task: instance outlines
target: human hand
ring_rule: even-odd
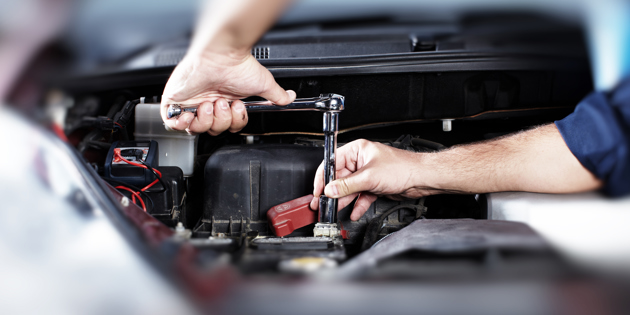
[[[330,183],[324,188],[324,171],[323,162],[318,168],[314,182],[314,197],[310,205],[312,209],[317,210],[319,197],[323,191],[327,197],[338,198],[338,210],[350,204],[355,197],[359,196],[350,217],[354,221],[359,220],[378,196],[385,196],[392,199],[415,198],[430,194],[430,190],[420,184],[421,173],[420,168],[424,155],[390,147],[386,145],[361,139],[349,143],[338,149],[336,155],[336,180]]]
[[[217,135],[226,130],[233,132],[238,132],[247,125],[248,117],[243,102],[238,99],[250,96],[260,96],[278,105],[285,105],[294,101],[296,95],[294,91],[285,91],[275,81],[271,73],[254,58],[247,50],[246,52],[237,54],[213,53],[206,52],[200,56],[192,55],[187,55],[175,69],[166,86],[162,97],[161,110],[162,118],[167,126],[176,130],[185,130],[191,133],[198,133],[207,132],[212,135]],[[199,104],[196,115],[188,112],[183,113],[175,119],[166,119],[166,112],[168,105],[173,103],[182,104]]]

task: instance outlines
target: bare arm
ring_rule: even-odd
[[[412,198],[441,193],[483,193],[505,191],[521,191],[551,193],[569,193],[593,190],[601,187],[602,182],[581,165],[568,148],[554,124],[550,124],[530,130],[493,140],[455,147],[444,151],[433,153],[414,153],[363,140],[353,142],[339,149],[337,164],[337,179],[324,188],[322,169],[318,170],[315,180],[314,196],[319,196],[324,189],[326,196],[340,198],[340,207],[348,205],[355,196],[360,195],[351,216],[352,220],[358,220],[377,196],[386,196],[394,198],[407,197]],[[312,208],[317,209],[316,197],[311,204]]]
[[[248,55],[251,48],[267,29],[269,29],[283,11],[292,2],[288,0],[261,1],[257,0],[231,0],[229,1],[206,1],[200,14],[193,39],[188,53],[202,55],[206,53],[229,53],[236,54],[240,57]]]
[[[482,193],[504,191],[522,191],[548,193],[568,193],[588,191],[598,188],[603,184],[583,167],[567,147],[558,130],[554,124],[548,124],[537,128],[489,141],[457,147],[442,152],[425,155],[425,181],[421,180],[419,186],[425,185],[431,189],[469,193]]]

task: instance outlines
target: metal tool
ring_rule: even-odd
[[[287,105],[276,105],[269,101],[256,101],[244,102],[245,107],[248,112],[262,112],[293,111],[330,111],[337,112],[343,110],[344,102],[344,97],[337,94],[327,93],[329,94],[322,94],[318,97],[308,98],[300,98]],[[169,119],[177,117],[186,111],[195,114],[199,105],[199,104],[190,105],[186,104],[170,104],[167,110],[167,118]]]
[[[292,111],[319,111],[323,112],[323,132],[325,137],[324,146],[324,186],[335,180],[336,172],[336,154],[338,127],[338,115],[344,108],[344,96],[336,94],[331,93],[327,94],[322,94],[318,97],[297,99],[292,103],[283,106],[279,105],[274,105],[271,101],[251,102],[244,102],[247,112],[269,112]],[[340,236],[341,231],[337,226],[337,199],[321,196],[319,202],[319,217],[314,229],[314,236],[324,236],[335,237]],[[180,115],[184,112],[190,112],[196,115],[197,105],[170,104],[167,110],[167,118],[171,119]]]

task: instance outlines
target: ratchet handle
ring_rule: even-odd
[[[244,102],[245,107],[248,112],[268,112],[291,111],[329,111],[338,112],[344,110],[344,101],[345,99],[342,95],[331,93],[322,94],[318,97],[306,98],[300,98],[287,105],[276,105],[270,101],[256,101]],[[169,104],[167,111],[167,119],[175,118],[185,112],[190,112],[196,115],[196,112],[199,104],[190,105],[180,104]]]

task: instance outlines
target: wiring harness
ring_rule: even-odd
[[[141,194],[147,192],[164,192],[167,188],[166,184],[162,180],[162,175],[160,171],[154,168],[146,166],[141,160],[135,161],[131,161],[123,157],[119,148],[115,148],[114,151],[114,159],[117,163],[121,161],[131,165],[149,170],[155,175],[156,179],[144,187],[138,190],[134,190],[127,185],[124,186],[122,185],[115,186],[115,188],[127,191],[131,193],[132,197],[132,201],[137,204],[136,199],[140,202],[140,204],[145,212],[147,211],[146,205],[142,199]],[[147,190],[159,182],[162,186],[162,190],[150,191]]]

